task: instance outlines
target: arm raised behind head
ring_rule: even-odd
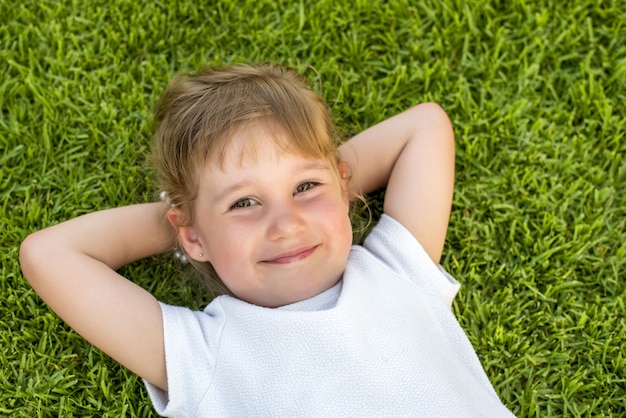
[[[341,158],[353,169],[351,188],[359,193],[367,193],[386,187],[384,206],[384,212],[399,222],[413,234],[436,264],[440,261],[449,220],[454,183],[454,136],[452,127],[449,119],[441,107],[433,103],[422,103],[365,130],[340,147]]]
[[[136,260],[165,251],[170,247],[175,232],[165,218],[166,205],[162,203],[149,203],[118,208],[91,213],[31,234],[25,239],[20,248],[20,261],[24,275],[38,294],[61,318],[86,339],[126,367],[157,386],[167,390],[161,311],[157,301],[150,293],[116,273],[115,269]]]

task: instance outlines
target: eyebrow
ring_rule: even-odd
[[[214,202],[219,202],[225,199],[229,195],[239,190],[252,184],[253,183],[250,179],[246,179],[235,183],[227,187],[221,191],[219,193],[215,198]],[[295,167],[295,171],[301,171],[324,170],[331,170],[330,166],[321,162],[315,161],[306,161],[308,162],[299,165]]]
[[[296,168],[299,170],[313,170],[317,169],[330,170],[331,168],[330,166],[321,162],[313,161],[309,162],[306,162]]]
[[[214,202],[219,202],[225,199],[230,194],[251,184],[251,180],[245,180],[238,182],[227,187],[221,191],[220,192],[215,198]]]

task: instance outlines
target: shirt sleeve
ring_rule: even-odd
[[[441,265],[435,264],[414,236],[400,223],[388,215],[383,214],[379,222],[364,242],[363,247],[400,276],[404,277],[413,282],[424,291],[441,299],[450,307],[460,287],[458,281],[445,271]]]
[[[171,417],[194,417],[198,405],[211,383],[215,367],[215,357],[224,320],[223,312],[219,309],[219,304],[210,304],[204,312],[194,311],[187,308],[168,305],[160,302],[163,319],[164,333],[164,344],[168,389],[166,392],[144,380],[149,395],[158,414]]]

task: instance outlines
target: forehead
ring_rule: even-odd
[[[244,163],[257,162],[260,158],[278,161],[282,156],[287,155],[295,156],[307,159],[327,159],[320,152],[314,152],[314,147],[302,140],[298,141],[291,137],[286,130],[276,124],[266,123],[255,123],[241,128],[228,138],[221,141],[210,155],[207,161],[208,166],[224,171],[227,167],[232,168],[241,167]]]

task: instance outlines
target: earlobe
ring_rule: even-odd
[[[184,226],[178,228],[178,236],[179,242],[181,246],[185,251],[189,257],[197,261],[208,261],[203,257],[205,257],[202,243],[195,229],[191,226]]]
[[[205,261],[204,256],[203,246],[197,233],[194,227],[187,224],[187,217],[185,213],[178,208],[170,208],[167,213],[167,219],[177,231],[177,233],[179,244],[189,257],[197,261]]]

